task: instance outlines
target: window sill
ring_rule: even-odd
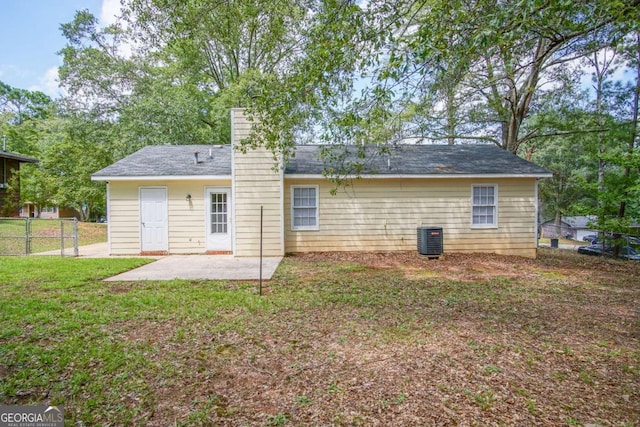
[[[489,225],[471,225],[471,229],[480,229],[478,230],[487,229],[497,229],[499,228],[497,224],[493,225],[493,224]]]

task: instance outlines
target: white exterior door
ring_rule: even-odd
[[[206,246],[208,251],[232,251],[231,205],[231,188],[208,188],[205,192],[206,218]]]
[[[168,235],[167,212],[167,188],[140,188],[140,219],[141,241],[141,252],[160,251],[168,251]]]

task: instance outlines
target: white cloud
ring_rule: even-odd
[[[59,86],[59,82],[58,67],[56,66],[48,69],[43,76],[38,79],[38,84],[32,86],[27,89],[33,91],[40,91],[48,95],[53,98],[57,98],[62,94],[62,90]]]
[[[103,26],[107,26],[116,23],[117,19],[121,14],[121,5],[120,0],[103,0],[102,3],[100,15],[100,22]]]

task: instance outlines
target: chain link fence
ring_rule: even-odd
[[[50,219],[28,218],[0,218],[0,256],[22,256],[34,254],[69,256],[78,256],[78,223],[76,218]]]

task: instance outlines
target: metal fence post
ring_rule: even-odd
[[[261,206],[260,211],[260,226],[259,259],[259,295],[262,296],[262,284],[263,252],[263,206]]]
[[[30,219],[31,218],[27,217],[25,223],[25,255],[30,255],[31,251],[30,232]]]
[[[74,216],[73,221],[73,229],[74,249],[74,256],[77,257],[79,256],[79,246],[78,225],[78,220]]]
[[[64,241],[65,237],[64,232],[64,220],[61,220],[60,223],[61,244],[61,256],[64,257]]]

